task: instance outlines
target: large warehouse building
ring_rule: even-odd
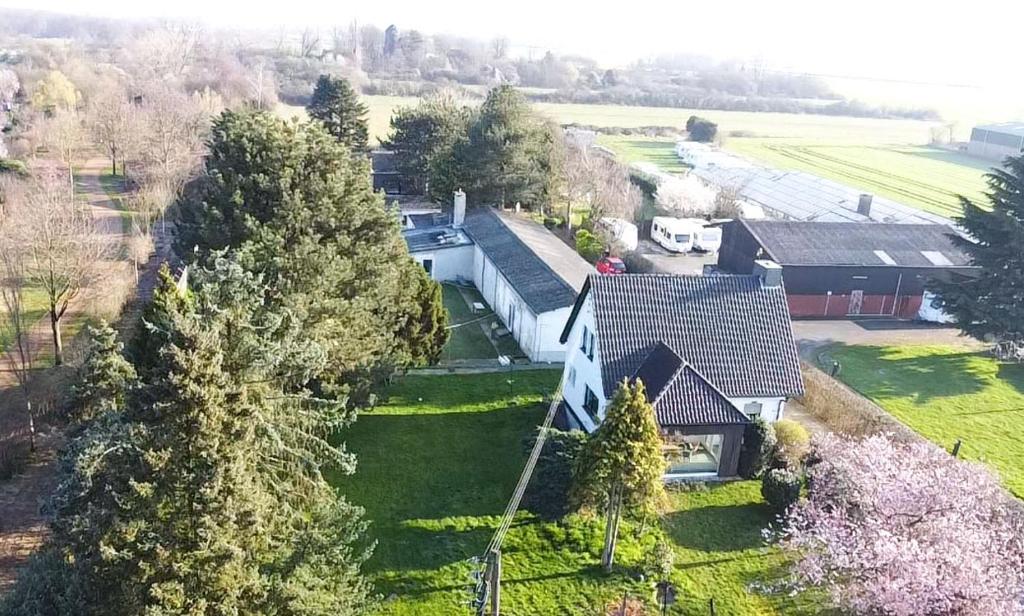
[[[1008,156],[1018,156],[1024,153],[1024,122],[1007,122],[996,124],[984,125],[973,128],[967,148],[969,154],[987,159],[1001,161]]]
[[[941,225],[775,221],[755,221],[741,220],[725,225],[718,266],[727,273],[753,274],[756,260],[771,260],[782,267],[782,275],[791,317],[845,318],[852,316],[889,316],[912,319],[917,316],[929,279],[970,276],[977,270],[969,263],[969,257],[952,242],[951,235],[955,233],[951,227]]]

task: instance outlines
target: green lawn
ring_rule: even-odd
[[[22,300],[24,307],[26,318],[26,323],[30,327],[48,314],[48,299],[44,290],[38,287],[28,287],[24,289]],[[0,349],[6,349],[12,340],[13,336],[6,325],[6,320],[4,320],[4,326],[0,328]],[[4,305],[0,304],[0,311],[7,311]]]
[[[483,315],[473,313],[455,286],[450,284],[443,284],[443,299],[444,305],[449,315],[449,323],[453,328],[448,342],[443,352],[442,358],[447,360],[456,359],[494,359],[498,353],[477,322],[471,322],[479,318]]]
[[[1006,486],[1019,497],[1024,497],[1024,440],[1020,437],[1024,424],[1024,366],[1001,363],[986,355],[948,346],[858,347],[835,346],[826,351],[842,363],[840,378],[877,403],[900,420],[927,438],[950,450],[957,439],[963,440],[961,457],[988,463],[1000,474]]]
[[[654,138],[625,135],[598,135],[598,144],[607,147],[612,150],[620,161],[625,163],[644,162],[654,163],[663,171],[671,173],[682,173],[688,169],[675,154],[675,148],[676,140],[668,138]]]
[[[360,461],[355,476],[330,478],[350,500],[365,507],[377,547],[367,569],[379,592],[388,598],[377,613],[428,616],[468,613],[470,557],[479,555],[487,544],[520,473],[525,455],[523,444],[544,416],[543,396],[555,389],[559,371],[518,371],[514,377],[514,405],[510,400],[506,374],[407,376],[385,392],[385,401],[375,410],[364,414],[341,436]],[[738,482],[703,491],[673,494],[671,511],[664,518],[664,529],[676,546],[678,557],[674,579],[683,593],[670,614],[701,614],[709,598],[715,596],[719,614],[814,614],[814,610],[787,596],[763,596],[747,591],[750,584],[777,578],[782,556],[761,546],[760,530],[770,521],[755,482]],[[626,592],[649,599],[649,588],[635,577],[638,565],[654,542],[651,527],[640,537],[635,526],[625,523],[616,573],[606,577],[598,568],[603,528],[601,519],[572,516],[559,523],[545,523],[521,512],[508,535],[503,551],[503,604],[508,614],[600,614],[604,605]]]
[[[757,139],[732,139],[726,141],[726,148],[774,167],[804,171],[945,216],[952,216],[961,212],[957,194],[962,194],[981,204],[987,203],[982,192],[987,188],[983,176],[989,165],[955,152],[922,146],[876,145],[839,145],[830,142]]]

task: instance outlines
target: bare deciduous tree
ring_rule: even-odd
[[[300,42],[300,56],[304,58],[316,56],[320,45],[320,36],[318,31],[307,28],[302,31]]]
[[[277,104],[277,88],[273,71],[267,67],[264,60],[260,59],[250,68],[246,77],[249,91],[248,97],[254,107],[263,110],[271,109]]]
[[[87,137],[81,118],[75,110],[62,111],[49,117],[39,117],[38,122],[39,140],[49,153],[53,155],[69,169],[72,169],[78,154],[84,150],[87,145]],[[72,173],[68,173],[69,186],[73,184]]]
[[[588,218],[592,221],[596,221],[603,217],[612,216],[632,221],[642,204],[642,192],[630,181],[628,171],[612,158],[595,152],[589,147],[567,142],[565,149],[565,158],[562,168],[562,177],[563,198],[566,202],[566,215],[571,222],[571,210],[577,204],[589,206]]]
[[[31,452],[35,450],[35,429],[30,380],[35,361],[35,352],[29,335],[33,326],[25,301],[25,289],[27,281],[25,269],[25,252],[17,222],[6,216],[0,226],[0,294],[3,310],[0,326],[7,344],[4,350],[9,368],[14,375],[23,398]]]
[[[25,279],[42,290],[46,297],[54,347],[55,365],[63,364],[62,320],[72,303],[82,292],[98,283],[104,275],[103,261],[111,255],[111,245],[97,233],[95,223],[87,207],[77,199],[71,186],[63,176],[66,172],[51,169],[37,173],[31,181],[22,204],[9,213],[11,220],[16,221],[24,254]]]
[[[137,136],[134,130],[135,126],[133,120],[135,108],[128,99],[127,93],[119,88],[105,91],[91,101],[88,111],[88,123],[95,141],[110,155],[112,174],[117,175],[117,162],[120,155],[122,161],[127,153],[131,149],[129,141]],[[122,166],[122,176],[124,171]]]

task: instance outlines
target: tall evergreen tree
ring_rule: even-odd
[[[346,79],[328,75],[320,75],[307,108],[309,116],[323,123],[329,133],[353,152],[365,152],[368,148],[368,125],[367,120],[368,108]]]
[[[661,451],[662,444],[652,406],[648,401],[643,383],[638,379],[631,383],[625,380],[620,384],[608,405],[605,418],[588,440],[579,459],[575,478],[574,497],[577,502],[605,508],[606,515],[606,533],[602,564],[609,572],[613,564],[622,509],[646,515],[654,511],[664,499],[663,477],[665,469],[665,461]]]
[[[132,364],[127,361],[122,353],[124,347],[117,339],[117,332],[104,321],[96,326],[88,326],[87,333],[89,338],[84,361],[79,370],[71,392],[71,416],[73,421],[80,423],[88,422],[107,411],[121,408],[128,392],[136,382],[136,373]]]
[[[395,153],[397,169],[402,173],[428,185],[429,195],[434,200],[447,201],[461,183],[460,168],[452,162],[456,146],[466,140],[473,115],[469,108],[460,104],[450,95],[440,94],[423,100],[418,106],[397,108],[391,120],[391,135],[383,145]]]
[[[189,291],[182,292],[173,276],[167,263],[161,264],[158,274],[158,280],[151,299],[143,310],[140,320],[130,338],[126,354],[140,376],[146,377],[157,364],[159,351],[169,340],[171,328],[171,316],[185,309],[189,301]]]
[[[316,123],[302,124],[288,123],[262,111],[227,112],[215,123],[206,174],[194,196],[182,203],[176,248],[184,258],[204,260],[219,249],[236,249],[245,268],[265,274],[268,296],[279,309],[292,313],[301,325],[303,335],[319,343],[329,354],[323,384],[337,395],[351,394],[354,404],[362,400],[382,366],[404,364],[435,356],[437,327],[409,329],[410,322],[440,309],[438,293],[417,291],[437,284],[423,279],[422,268],[410,258],[395,215],[385,208],[381,197],[373,192],[366,160],[354,158]]]
[[[557,144],[553,127],[532,111],[523,95],[510,86],[501,86],[490,91],[469,131],[468,140],[456,148],[455,160],[464,170],[467,196],[474,204],[507,205],[519,203],[528,208],[544,209],[552,195],[554,184],[558,177]]]
[[[1024,156],[1006,158],[1003,168],[995,168],[987,174],[989,210],[965,197],[960,197],[964,212],[955,220],[969,234],[969,239],[954,234],[953,241],[970,256],[972,264],[980,267],[980,275],[976,277],[935,280],[931,284],[941,298],[945,310],[956,317],[959,327],[966,333],[978,339],[996,342],[1012,353],[1019,354],[1024,343]]]
[[[133,392],[124,408],[106,412],[74,439],[62,461],[61,480],[53,504],[53,538],[2,607],[5,614],[83,614],[358,614],[369,602],[369,589],[358,570],[369,551],[361,545],[364,528],[360,510],[340,499],[322,476],[323,467],[352,471],[352,457],[323,440],[329,428],[345,424],[345,414],[338,404],[316,399],[295,386],[324,362],[324,354],[298,336],[291,316],[267,310],[261,281],[230,261],[219,258],[213,269],[198,272],[195,302],[173,305],[168,315],[171,326],[149,381]]]

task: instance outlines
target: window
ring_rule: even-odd
[[[674,475],[697,474],[710,474],[719,472],[722,451],[724,443],[724,435],[720,434],[694,435],[683,435],[673,434],[665,437],[665,446],[664,451],[667,461],[667,474]]]
[[[570,386],[575,387],[576,381],[576,371],[575,367],[571,367],[569,371],[568,379]]]
[[[744,407],[743,411],[745,415],[752,419],[759,417],[762,411],[762,403],[758,402],[748,402]]]
[[[432,274],[433,259],[425,259],[422,261],[422,265],[429,276]]]
[[[598,418],[597,415],[598,411],[599,401],[597,397],[588,385],[587,387],[586,385],[584,399],[584,409],[591,418],[596,422]]]
[[[580,349],[589,359],[593,360],[594,354],[594,334],[585,326],[584,326],[581,338],[581,344]]]
[[[690,235],[686,234],[677,234],[675,237],[675,241],[678,243],[682,243],[684,244],[690,242]]]

